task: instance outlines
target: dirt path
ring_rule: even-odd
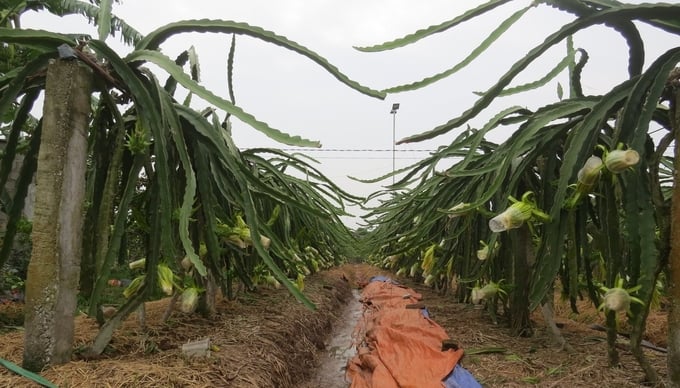
[[[175,312],[167,324],[158,322],[169,302],[165,300],[147,304],[147,328],[143,331],[133,317],[116,333],[113,341],[101,359],[87,361],[79,360],[44,371],[43,376],[60,386],[79,387],[107,386],[126,387],[317,387],[319,382],[311,380],[324,357],[328,355],[324,348],[334,325],[342,318],[342,306],[351,299],[351,289],[366,282],[373,275],[386,273],[370,266],[350,264],[310,276],[305,280],[305,292],[319,307],[313,312],[308,310],[282,289],[262,289],[254,293],[241,293],[235,301],[219,300],[217,315],[209,319]],[[502,321],[495,326],[485,313],[468,305],[455,303],[452,297],[439,295],[428,287],[403,279],[397,279],[423,295],[423,301],[433,317],[467,353],[461,362],[485,387],[637,387],[641,385],[642,372],[622,342],[622,368],[612,369],[607,367],[604,334],[588,328],[588,324],[598,320],[598,314],[584,304],[581,316],[572,318],[564,306],[557,304],[558,323],[562,324],[565,337],[575,349],[574,353],[561,352],[551,345],[540,319],[536,318],[536,335],[531,338],[516,338],[510,336]],[[23,332],[15,330],[1,335],[0,357],[19,364],[23,350]],[[180,353],[182,343],[208,337],[216,347],[209,358],[188,359]],[[77,318],[76,344],[80,347],[92,340],[97,331],[95,323],[83,316]],[[0,368],[0,387],[34,387],[29,381]],[[661,372],[665,374],[665,354],[648,350],[647,354]],[[656,332],[664,333],[662,314],[655,314],[649,326]],[[494,348],[498,353],[474,353]]]

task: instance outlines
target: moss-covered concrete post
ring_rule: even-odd
[[[668,354],[667,359],[669,382],[669,387],[680,388],[680,150],[678,146],[680,142],[680,68],[676,68],[671,74],[668,84],[672,86],[672,91],[670,115],[672,128],[675,136],[674,165],[674,180],[671,210],[671,221],[668,288],[667,295],[670,306],[668,316]]]
[[[36,178],[36,196],[32,235],[33,246],[26,283],[24,369],[39,371],[48,365],[65,363],[71,360],[80,265],[87,145],[87,136],[90,108],[90,99],[92,76],[89,68],[83,66],[76,60],[55,60],[48,65],[43,116],[43,126]]]

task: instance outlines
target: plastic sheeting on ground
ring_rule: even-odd
[[[431,319],[420,301],[423,297],[414,291],[384,277],[374,277],[364,288],[361,295],[361,300],[364,306],[364,312],[355,330],[357,354],[349,363],[346,373],[352,388],[384,388],[399,387],[438,388],[447,387],[464,388],[481,387],[468,371],[457,364],[463,355],[463,349],[449,349],[442,351],[442,341],[449,338],[444,329]]]

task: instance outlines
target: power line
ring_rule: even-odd
[[[282,148],[276,150],[291,152],[392,152],[392,149],[353,149],[331,148]],[[393,151],[400,152],[433,152],[438,151],[433,149],[397,149]],[[259,148],[257,147],[250,147],[248,148],[242,148],[244,149]]]
[[[315,157],[315,159],[326,160],[391,160],[391,157],[351,157],[335,156],[337,157],[329,156],[323,156],[319,157]],[[413,157],[397,157],[396,160],[420,160],[423,158]]]

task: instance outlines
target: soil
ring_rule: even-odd
[[[573,314],[568,302],[555,295],[555,319],[561,333],[573,350],[569,352],[553,342],[539,309],[532,314],[533,336],[526,338],[512,336],[510,328],[500,319],[496,325],[488,313],[469,304],[456,303],[450,296],[442,296],[425,286],[406,282],[424,296],[423,300],[435,321],[446,329],[448,335],[467,352],[461,362],[484,387],[526,387],[530,386],[547,387],[637,387],[646,386],[644,373],[630,351],[626,336],[620,336],[617,345],[621,363],[615,368],[608,367],[606,333],[593,329],[594,325],[604,326],[604,314],[600,312],[588,301],[579,301],[577,305],[579,314]],[[646,340],[659,347],[665,347],[667,336],[667,313],[660,311],[652,311],[647,322]],[[644,353],[662,378],[666,378],[666,353],[645,348]],[[618,331],[625,334],[627,327],[622,323]],[[619,317],[621,323],[626,317]]]
[[[219,299],[216,314],[209,319],[174,311],[167,323],[160,320],[171,302],[167,299],[146,303],[146,325],[143,329],[135,316],[131,316],[117,332],[107,350],[97,360],[81,360],[76,355],[71,363],[47,368],[41,375],[61,387],[313,387],[312,380],[326,354],[324,349],[346,303],[353,298],[351,290],[366,282],[371,276],[388,273],[364,264],[348,264],[307,277],[304,292],[318,307],[311,312],[282,289],[260,289],[255,292],[239,293],[234,301]],[[527,338],[513,337],[502,320],[495,324],[485,310],[458,303],[449,295],[441,295],[433,289],[407,279],[396,279],[420,293],[432,317],[466,353],[461,362],[485,387],[638,387],[644,384],[644,374],[631,354],[622,335],[620,345],[621,364],[613,369],[607,366],[605,333],[592,329],[592,324],[603,324],[603,314],[584,301],[579,304],[580,315],[571,314],[568,304],[556,297],[556,320],[573,351],[561,349],[551,341],[540,314],[533,314],[534,336]],[[21,309],[19,304],[0,304],[1,358],[20,365],[23,351],[23,333],[15,320]],[[667,329],[665,312],[655,310],[649,317],[646,339],[659,347],[665,346]],[[76,349],[82,348],[92,341],[98,330],[97,323],[83,314],[76,317]],[[213,346],[209,357],[188,357],[182,354],[182,344],[207,338]],[[38,385],[0,367],[0,387],[34,387]],[[646,349],[645,354],[663,378],[666,374],[666,356],[662,351]]]

